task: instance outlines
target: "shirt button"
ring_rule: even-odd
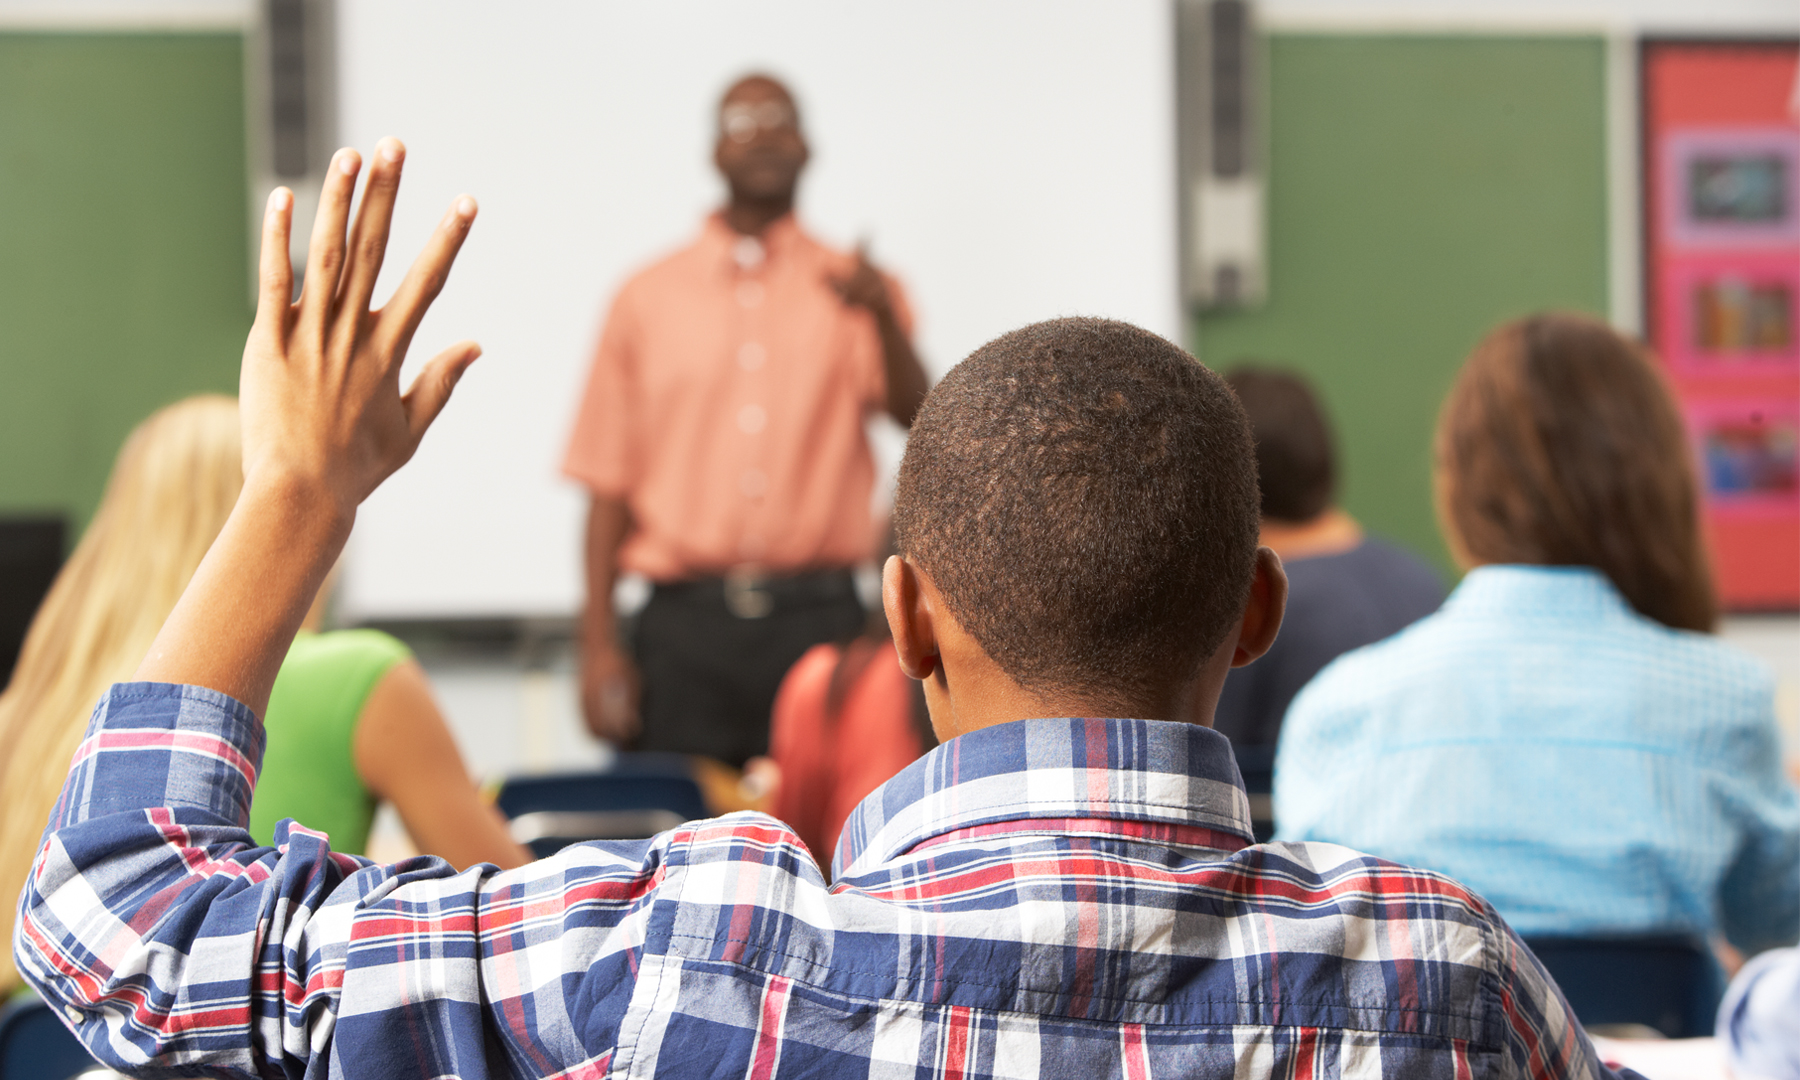
[[[766,493],[768,486],[768,479],[765,473],[758,469],[751,468],[744,471],[740,476],[739,487],[742,494],[751,499],[758,499]]]
[[[761,282],[754,281],[744,281],[737,284],[736,293],[739,304],[746,308],[756,308],[764,301],[765,289]]]
[[[767,414],[761,406],[756,404],[749,404],[742,407],[737,414],[737,423],[740,430],[746,434],[753,435],[761,433],[767,425]]]
[[[85,1021],[85,1016],[80,1010],[71,1005],[66,1005],[64,1009],[65,1015],[71,1023],[79,1025]]]
[[[741,269],[750,270],[762,265],[766,255],[764,246],[757,238],[750,236],[739,236],[733,247],[733,259]]]
[[[759,370],[764,366],[767,356],[766,349],[758,342],[747,342],[741,346],[738,352],[737,361],[741,369],[747,372],[754,372]]]

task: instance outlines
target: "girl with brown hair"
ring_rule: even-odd
[[[1281,839],[1330,841],[1448,873],[1487,897],[1524,936],[1721,935],[1746,952],[1792,941],[1800,927],[1800,804],[1781,772],[1771,676],[1758,662],[1708,635],[1718,617],[1697,512],[1696,484],[1680,417],[1659,371],[1643,349],[1591,318],[1551,313],[1514,321],[1495,330],[1470,354],[1443,408],[1436,437],[1434,482],[1442,528],[1465,577],[1440,612],[1387,640],[1339,658],[1300,693],[1285,719],[1275,773],[1276,830]]]

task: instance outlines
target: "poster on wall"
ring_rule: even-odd
[[[1648,331],[1679,395],[1703,489],[1705,522],[1721,601],[1728,610],[1800,610],[1800,286],[1800,41],[1646,41],[1642,57]]]

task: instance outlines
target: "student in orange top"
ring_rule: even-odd
[[[920,684],[908,678],[900,667],[884,617],[873,617],[865,633],[842,644],[822,644],[808,651],[786,676],[777,695],[771,730],[769,769],[775,792],[769,812],[794,827],[822,867],[829,867],[844,823],[865,796],[936,745]],[[759,770],[756,761],[745,771],[753,777]]]

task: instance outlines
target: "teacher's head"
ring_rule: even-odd
[[[730,187],[733,203],[791,203],[800,173],[809,159],[809,150],[801,130],[797,106],[791,93],[781,82],[766,74],[753,74],[737,80],[721,98],[714,161]]]

